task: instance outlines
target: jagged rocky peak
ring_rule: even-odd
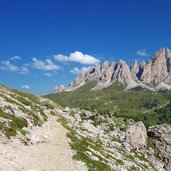
[[[101,74],[101,69],[102,69],[100,64],[98,63],[97,62],[91,72],[93,75],[94,73],[94,77],[99,78]]]
[[[106,72],[107,80],[113,81],[112,80],[112,76],[115,70],[115,65],[117,64],[113,61],[114,62],[111,62],[110,66],[109,66],[107,71]]]
[[[143,60],[140,65],[140,68],[143,68],[146,63],[144,60]]]
[[[132,76],[134,80],[138,81],[137,75],[139,71],[139,66],[137,60],[134,60],[132,63],[130,68]]]
[[[106,60],[105,61],[103,65],[102,70],[106,71],[109,67],[110,66],[110,62]]]
[[[106,60],[105,61],[103,64],[101,72],[103,74],[105,74],[110,66],[110,62]]]
[[[131,65],[131,70],[138,70],[139,68],[139,66],[137,60],[134,60]]]
[[[91,68],[86,72],[83,73],[79,76],[71,83],[67,89],[68,90],[73,90],[93,80],[97,82],[97,86],[94,87],[94,90],[98,89],[102,89],[107,87],[110,86],[113,82],[118,81],[124,85],[127,91],[128,90],[138,86],[149,89],[154,91],[156,90],[165,89],[170,90],[171,88],[171,53],[169,49],[167,48],[161,48],[159,51],[155,52],[151,58],[148,62],[142,61],[142,62],[139,66],[137,60],[134,60],[131,66],[129,67],[124,60],[120,60],[118,63],[106,61],[101,65],[99,63],[95,64],[95,66]],[[57,91],[65,90],[67,90],[62,87],[63,88],[57,88]]]
[[[111,67],[113,67],[114,68],[116,64],[115,61],[112,61],[111,63]]]
[[[100,79],[102,81],[109,81],[110,82],[111,81],[115,66],[115,62],[110,63],[110,62],[106,60],[103,65]]]
[[[69,84],[68,90],[74,90],[87,83],[88,82],[90,82],[92,80],[97,80],[99,77],[101,72],[101,68],[99,64],[97,64],[92,68],[91,68],[86,72],[84,72],[80,75],[72,82]]]
[[[60,87],[55,87],[53,92],[56,93],[62,92],[67,90],[67,88],[63,85],[58,86]]]
[[[94,67],[95,71],[99,73],[101,72],[101,67],[99,63],[96,63]]]
[[[170,72],[171,66],[171,53],[169,49],[167,48],[161,48],[158,52],[154,53],[154,54],[150,60],[143,66],[143,70],[141,74],[140,79],[141,81],[147,84],[156,85],[162,82],[162,81],[164,82],[166,81],[167,83],[168,76]]]
[[[161,59],[159,60],[164,59],[162,60],[169,58],[171,58],[171,53],[169,48],[161,48],[160,50],[155,53],[154,52],[154,56],[153,54],[151,61],[152,59],[152,62],[154,62],[158,59]]]
[[[169,48],[165,48],[165,53],[167,57],[167,58],[171,58],[171,52]]]
[[[166,69],[168,69],[168,64],[170,64],[171,54],[170,49],[168,48],[161,48],[160,50],[153,54],[152,58],[151,59],[152,63],[155,64],[161,65],[162,64],[166,66]]]
[[[115,71],[113,75],[113,79],[114,81],[117,80],[125,85],[126,83],[126,85],[129,84],[132,79],[132,77],[129,66],[127,65],[125,61],[121,60],[120,59],[119,63],[116,64]]]

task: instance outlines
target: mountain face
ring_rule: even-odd
[[[91,81],[97,81],[97,85],[92,90],[96,90],[105,88],[109,86],[114,82],[117,81],[123,84],[126,90],[128,90],[139,86],[145,88],[155,91],[156,90],[170,90],[171,88],[171,53],[169,49],[167,48],[161,48],[158,52],[154,53],[150,60],[148,62],[144,62],[144,60],[139,66],[137,61],[135,60],[130,67],[127,65],[125,61],[121,60],[117,63],[113,62],[105,61],[103,65],[97,64],[89,70],[88,71],[83,73],[79,76],[72,82],[70,84],[68,88],[66,88],[62,87],[62,91],[69,90],[74,90],[83,85]],[[55,88],[54,92],[56,93],[61,92],[61,88]]]
[[[147,84],[157,85],[158,84],[162,82],[167,83],[165,84],[171,85],[170,79],[171,67],[171,53],[169,49],[167,48],[163,48],[161,49],[153,55],[151,59],[146,63],[142,69],[142,72],[139,78],[141,81]]]

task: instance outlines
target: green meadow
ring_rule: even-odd
[[[69,107],[79,108],[97,112],[98,113],[105,116],[105,115],[118,117],[131,118],[137,121],[141,120],[145,123],[147,127],[153,125],[163,123],[171,123],[171,91],[158,92],[154,92],[138,87],[129,91],[125,91],[123,85],[119,83],[114,83],[109,87],[105,89],[92,92],[91,90],[96,84],[96,82],[90,82],[85,85],[79,88],[74,91],[70,91],[59,93],[46,95],[45,97],[59,104],[64,107],[68,106]]]

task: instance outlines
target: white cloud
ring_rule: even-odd
[[[20,67],[13,63],[14,62],[17,60],[18,60],[22,59],[18,56],[13,56],[15,57],[12,57],[6,60],[1,61],[0,71],[1,70],[13,72],[18,72],[22,74],[26,74],[30,71],[24,66],[22,66]]]
[[[70,73],[78,75],[82,74],[84,72],[89,71],[87,70],[91,69],[90,65],[89,67],[83,67],[80,69],[76,67],[74,67],[71,71],[70,69]]]
[[[19,69],[16,65],[12,64],[10,60],[5,60],[7,61],[1,61],[2,66],[1,64],[0,68],[1,70],[15,72],[13,71],[18,71]]]
[[[58,70],[61,68],[59,66],[53,63],[54,62],[49,59],[45,59],[45,61],[38,60],[37,58],[33,58],[33,64],[32,62],[33,68],[41,70],[45,70],[49,71],[54,70]]]
[[[19,73],[22,74],[28,74],[29,72],[28,68],[25,67],[25,66],[21,66],[23,67],[20,67],[20,69]]]
[[[17,56],[14,56],[9,59],[11,60],[21,60],[21,57]]]
[[[149,56],[149,55],[146,51],[146,49],[143,49],[136,52],[136,54],[140,56],[145,57]]]
[[[53,55],[54,59],[60,62],[66,62],[71,61],[68,59],[70,58],[61,54],[57,54],[59,55]]]
[[[76,62],[82,64],[94,65],[95,64],[100,62],[100,60],[92,56],[85,54],[84,54],[81,52],[77,51],[73,53],[72,52],[69,56],[65,56],[61,54],[55,55],[53,55],[55,60],[62,62]]]
[[[52,74],[50,73],[45,73],[43,74],[47,77],[52,77]]]
[[[49,72],[45,72],[44,75],[45,76],[50,78],[51,77],[58,75],[58,72],[56,71],[51,71]]]
[[[21,87],[24,89],[30,90],[31,89],[29,85],[22,85]]]

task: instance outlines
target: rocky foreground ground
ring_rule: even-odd
[[[40,127],[33,127],[29,133],[30,139],[30,144],[26,145],[17,138],[12,138],[9,140],[4,140],[0,142],[0,170],[3,171],[53,171],[57,170],[62,171],[85,171],[87,170],[83,163],[76,161],[72,159],[73,152],[70,147],[66,136],[67,130],[61,126],[61,124],[57,121],[57,117],[53,116],[49,116],[48,121]]]
[[[166,124],[153,126],[146,129],[142,121],[136,123],[133,119],[118,118],[108,115],[99,115],[98,113],[80,109],[71,109],[67,107],[64,109],[58,105],[46,99],[29,94],[13,90],[0,86],[0,170],[5,171],[7,170],[12,171],[24,170],[49,171],[59,170],[60,171],[82,171],[86,170],[95,171],[109,171],[113,170],[122,171],[130,171],[134,170],[139,171],[171,171],[171,126]]]
[[[90,170],[110,170],[125,171],[130,170],[145,171],[166,171],[164,170],[171,171],[171,163],[170,159],[171,153],[171,126],[166,124],[158,125],[151,127],[147,130],[142,122],[134,122],[133,120],[121,118],[110,117],[108,116],[104,117],[94,113],[85,110],[64,108],[64,110],[56,109],[56,112],[61,115],[60,120],[64,126],[69,130],[68,136],[71,140],[71,146],[76,152],[74,158],[84,161],[87,165]]]

